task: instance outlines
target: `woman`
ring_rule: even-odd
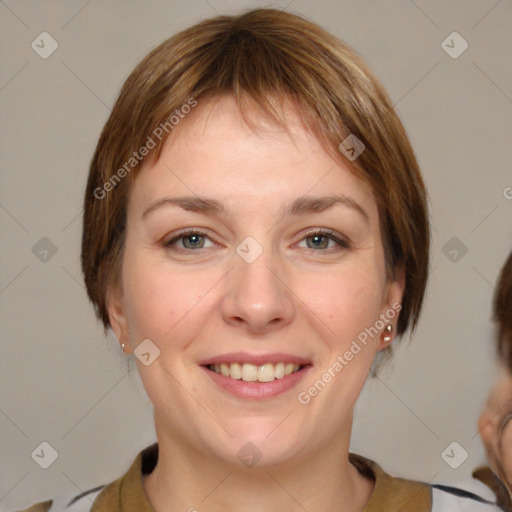
[[[236,17],[223,16],[204,21],[172,37],[149,54],[130,75],[103,130],[90,169],[84,208],[82,263],[88,294],[105,328],[112,328],[123,350],[135,356],[142,381],[153,404],[158,443],[141,452],[123,478],[77,498],[63,510],[126,511],[308,510],[313,511],[443,511],[454,503],[470,510],[493,510],[491,506],[468,496],[457,497],[428,485],[389,476],[376,463],[349,452],[353,408],[378,354],[390,353],[392,340],[417,324],[427,279],[429,236],[426,192],[414,153],[386,92],[357,55],[334,36],[296,15],[261,8]],[[47,501],[30,510],[55,510]]]
[[[507,512],[512,512],[512,341],[512,251],[501,271],[496,288],[493,306],[493,315],[497,328],[498,353],[500,357],[499,364],[499,377],[490,392],[484,408],[479,419],[479,432],[486,450],[490,467],[484,467],[478,468],[473,472],[473,476],[489,486],[497,495],[499,505]]]

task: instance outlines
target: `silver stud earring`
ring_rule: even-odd
[[[392,337],[390,335],[393,329],[393,326],[390,324],[385,327],[385,330],[388,334],[384,336],[383,340],[387,343],[387,342],[391,341]]]
[[[122,342],[121,347],[124,353],[125,351],[125,343],[123,343]]]

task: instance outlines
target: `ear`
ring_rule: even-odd
[[[385,325],[376,342],[376,349],[381,350],[387,348],[392,342],[395,336],[398,321],[399,313],[402,308],[401,303],[405,287],[405,268],[403,265],[394,269],[394,275],[388,278],[383,298],[383,302],[380,317]]]
[[[132,351],[129,341],[128,329],[122,291],[119,286],[112,285],[108,287],[106,303],[111,327],[123,351],[130,354]]]

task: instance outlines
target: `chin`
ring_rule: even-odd
[[[247,427],[247,420],[242,424],[226,426],[233,438],[225,436],[222,442],[211,446],[212,437],[205,440],[211,447],[211,450],[217,458],[231,465],[251,467],[274,466],[287,463],[304,451],[300,448],[305,442],[297,437],[305,434],[297,427],[290,425],[285,428],[278,426],[283,419],[270,418],[260,421],[254,419],[250,420],[251,426]]]

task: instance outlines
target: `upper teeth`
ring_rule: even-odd
[[[291,363],[280,362],[276,364],[269,363],[259,366],[251,364],[227,363],[209,365],[209,368],[215,372],[231,378],[251,382],[257,381],[262,382],[269,382],[275,379],[279,379],[296,372],[300,369],[300,365]]]

